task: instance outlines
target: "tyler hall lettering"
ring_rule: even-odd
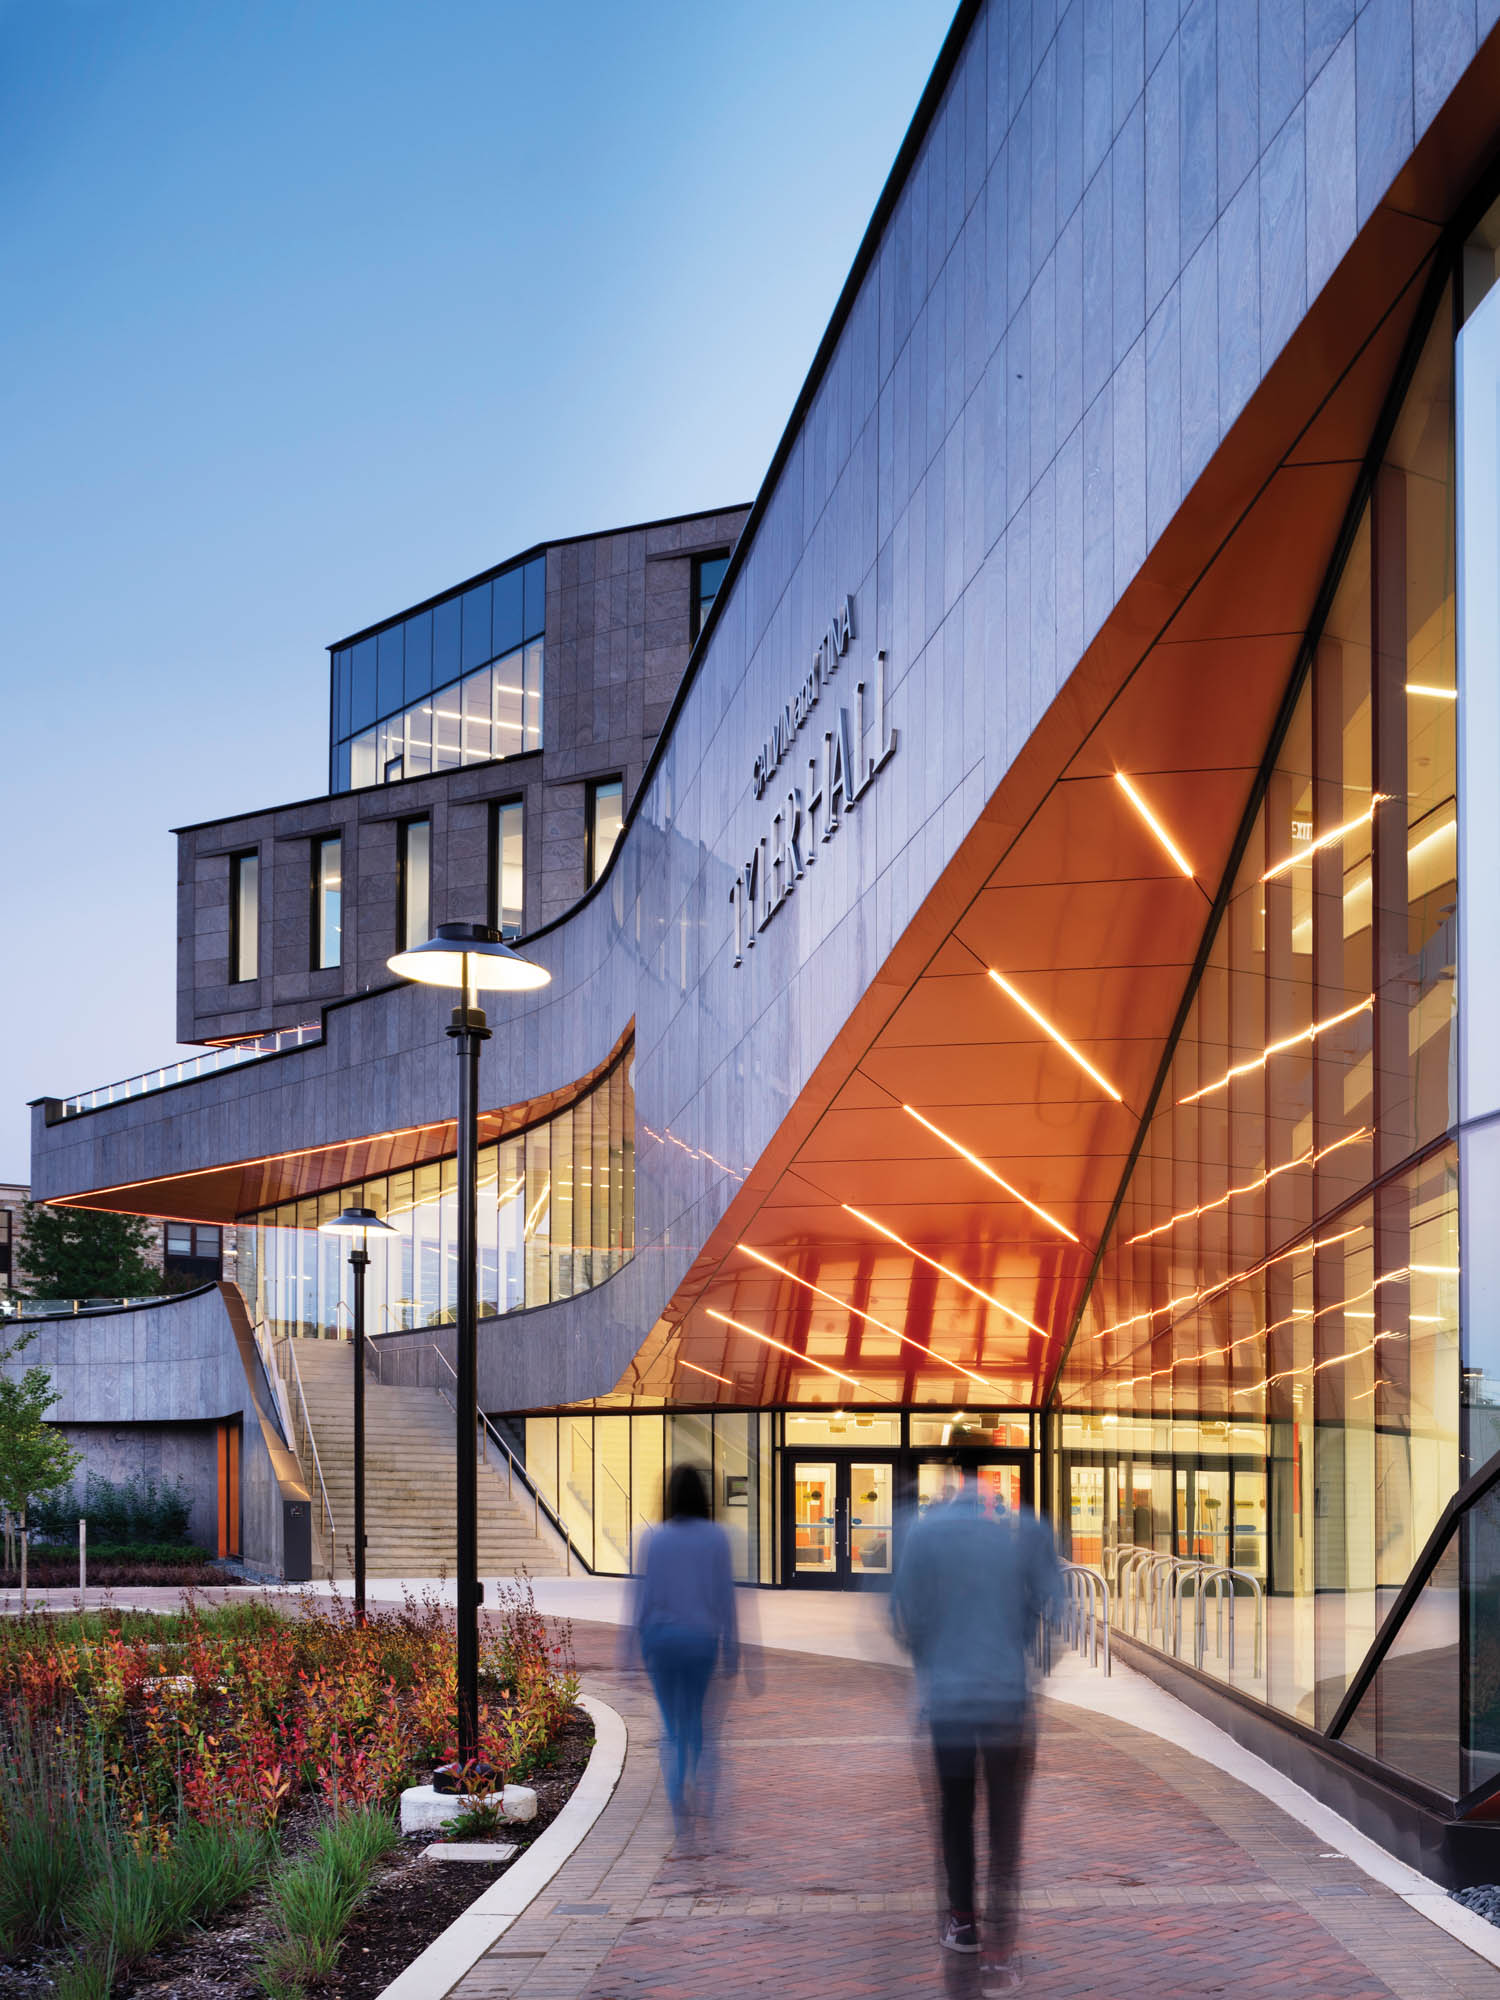
[[[849,651],[854,632],[853,599],[847,596],[831,619],[801,686],[778,714],[754,762],[751,785],[758,800],[771,791],[777,803],[770,825],[734,878],[729,897],[734,919],[734,964],[736,968],[817,856],[817,847],[829,841],[897,748],[898,732],[886,726],[885,651],[874,651],[869,678],[854,682],[852,709],[839,702],[821,741],[809,734],[806,791],[794,783],[779,791],[771,783]],[[874,732],[874,750],[865,752],[867,728]],[[870,695],[868,726],[865,696]]]

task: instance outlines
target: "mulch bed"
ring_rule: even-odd
[[[378,1869],[371,1889],[350,1922],[334,1974],[317,1989],[321,2000],[372,2000],[511,1864],[435,1862],[422,1858],[431,1835],[407,1836]],[[128,1983],[114,1989],[119,2000],[265,2000],[253,1969],[275,1933],[265,1896],[259,1894],[146,1961]],[[538,1794],[538,1817],[528,1825],[509,1827],[498,1837],[516,1845],[519,1857],[556,1818],[586,1767],[593,1741],[593,1724],[575,1708],[564,1725],[552,1765],[526,1780]],[[44,2000],[54,1989],[43,1965],[0,1965],[0,2000]],[[283,1852],[290,1855],[310,1840],[318,1809],[308,1804],[289,1817],[283,1828]]]

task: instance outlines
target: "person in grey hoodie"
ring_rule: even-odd
[[[974,1457],[957,1454],[955,1491],[917,1517],[905,1536],[890,1595],[894,1629],[913,1658],[935,1762],[948,1911],[940,1942],[947,1950],[978,1953],[981,1949],[975,1897],[974,1818],[979,1767],[984,1770],[989,1835],[989,1934],[980,1987],[985,1996],[1018,1991],[1021,1979],[1013,1958],[1020,1837],[1034,1744],[1030,1650],[1040,1619],[1062,1600],[1062,1578],[1050,1530],[1028,1511],[991,1517],[980,1504]]]
[[[674,1467],[667,1488],[665,1521],[648,1535],[634,1597],[632,1626],[662,1714],[661,1766],[678,1836],[685,1836],[690,1821],[689,1786],[696,1809],[706,1818],[713,1814],[716,1763],[714,1745],[705,1732],[705,1700],[716,1665],[730,1678],[738,1671],[739,1644],[730,1544],[725,1530],[709,1518],[709,1503],[703,1475],[695,1465]]]

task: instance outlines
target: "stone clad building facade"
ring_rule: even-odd
[[[545,552],[546,692],[520,933],[552,984],[506,1007],[481,1069],[481,1396],[585,1565],[624,1574],[674,1461],[704,1463],[746,1582],[833,1588],[888,1575],[904,1509],[935,1498],[955,1439],[983,1448],[990,1505],[1045,1507],[1072,1557],[1136,1606],[1153,1564],[1194,1604],[1222,1577],[1256,1636],[1225,1655],[1145,1616],[1140,1655],[1382,1835],[1471,1870],[1500,1778],[1500,1722],[1467,1667],[1497,1643],[1492,1251],[1467,1209],[1493,1170],[1491,1079],[1476,1032],[1497,974],[1492,894],[1493,487],[1500,38],[1474,8],[1417,4],[991,5],[962,6],[754,507],[692,523],[687,632],[712,537],[734,546],[690,637],[667,642],[669,580],[653,598],[650,535],[612,537],[608,587],[577,546]],[[392,1221],[375,1269],[382,1387],[425,1395],[450,1361],[452,1078],[439,998],[383,977],[400,899],[393,823],[431,817],[430,919],[478,915],[497,878],[480,823],[511,779],[493,758],[408,777],[415,737],[345,704],[334,648],[334,737],[378,782],[185,839],[183,1026],[198,1038],[305,1026],[307,1038],[122,1103],[38,1105],[33,1175],[49,1198],[195,1216],[239,1230],[241,1295],[273,1347],[339,1335],[348,1303],[316,1224],[358,1198]],[[241,1005],[222,979],[220,862],[239,841],[292,912],[261,917],[273,990]],[[529,729],[528,631],[501,622],[499,573],[462,673],[490,674],[482,727]],[[315,845],[338,825],[348,951],[318,968]],[[579,825],[618,772],[623,829],[591,883],[577,874]],[[283,895],[277,843],[298,854]]]

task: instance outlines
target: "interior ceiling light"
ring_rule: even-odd
[[[739,1249],[754,1260],[831,1303],[840,1310],[855,1315],[946,1366],[991,1390],[996,1386],[984,1377],[960,1363],[953,1361],[870,1313],[841,1299],[748,1245],[741,1242]]]
[[[1372,1136],[1370,1128],[1363,1128],[1332,1143],[1320,1152],[1308,1151],[1287,1162],[1269,1169],[1251,1182],[1229,1190],[1222,1196],[1187,1211],[1180,1212],[1161,1223],[1127,1240],[1127,1247],[1148,1240],[1173,1229],[1178,1223],[1202,1216],[1226,1205],[1231,1200],[1260,1190],[1277,1177],[1300,1166],[1315,1165],[1338,1150]]]
[[[1047,1331],[1025,1316],[937,1260],[922,1252],[872,1217],[845,1202],[841,1207],[913,1256],[1042,1337],[1047,1338]]]
[[[1292,867],[1306,860],[1325,847],[1341,841],[1347,834],[1372,821],[1378,804],[1389,802],[1389,795],[1374,793],[1365,811],[1304,845],[1266,871],[1260,879],[1264,882],[1271,881]]]
[[[1194,870],[1129,778],[1117,770],[1115,774],[1116,781],[1135,810],[1180,872],[1191,880],[1194,876]]]
[[[812,1367],[838,1380],[850,1383],[867,1394],[881,1394],[856,1378],[819,1361],[712,1308],[706,1308],[708,1316],[790,1356],[794,1360]]]
[[[992,1170],[984,1161],[909,1105],[902,1104],[903,1111],[1007,1193],[1070,1241],[1077,1244],[1079,1238],[1058,1220]]]
[[[677,1362],[678,1366],[691,1370],[732,1388],[737,1387],[729,1378],[679,1357]]]
[[[1177,1100],[1179,1105],[1192,1104],[1224,1087],[1236,1078],[1265,1068],[1271,1058],[1278,1054],[1314,1041],[1324,1032],[1373,1008],[1373,995],[1335,1015],[1313,1023],[1306,1029],[1272,1043],[1260,1055],[1231,1067],[1220,1077],[1196,1091]]]
[[[1405,690],[1408,694],[1452,701],[1457,701],[1459,691],[1432,685],[1416,683],[1405,683]]]
[[[1027,1001],[1009,981],[993,968],[988,968],[988,976],[1025,1013],[1082,1069],[1115,1101],[1123,1103],[1122,1095],[1031,1003]]]

